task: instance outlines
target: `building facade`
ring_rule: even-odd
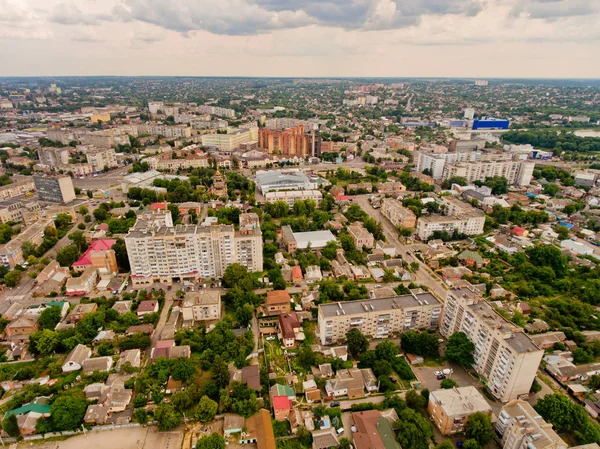
[[[353,328],[357,328],[364,334],[373,338],[388,338],[391,334],[420,329],[436,329],[442,312],[442,305],[431,293],[420,293],[387,298],[339,303],[319,304],[318,317],[319,336],[321,344],[329,345],[342,343],[345,339],[348,331]]]
[[[411,210],[406,208],[397,200],[390,198],[384,198],[382,202],[381,211],[384,216],[389,219],[394,226],[399,226],[411,229],[414,229],[416,225],[417,219],[415,215]]]
[[[309,199],[314,201],[318,204],[321,200],[323,196],[321,192],[317,190],[302,190],[298,191],[275,191],[269,192],[265,194],[265,198],[267,203],[273,203],[277,201],[284,201],[288,203],[291,209],[297,200],[307,200]]]
[[[240,228],[238,232],[230,225],[205,226],[197,225],[183,225],[173,226],[170,211],[161,211],[156,213],[139,216],[136,224],[125,238],[126,245],[131,268],[131,277],[133,285],[145,285],[157,282],[170,283],[175,279],[180,280],[214,279],[222,277],[225,270],[231,263],[239,263],[247,267],[250,272],[259,272],[263,271],[262,246],[262,235],[256,214],[241,214],[240,219]],[[246,219],[245,215],[252,215],[251,219]]]
[[[62,203],[71,203],[76,197],[71,177],[65,176],[52,176],[34,175],[33,178],[36,190],[40,199],[39,200]]]
[[[484,380],[491,393],[502,402],[507,402],[528,394],[543,356],[543,353],[520,328],[503,318],[475,291],[464,288],[449,290],[444,309],[444,313],[440,327],[440,333],[447,338],[457,332],[464,332],[475,347],[473,367]]]
[[[271,154],[279,154],[289,156],[297,156],[301,157],[316,156],[319,154],[318,148],[320,148],[320,134],[316,131],[305,132],[305,125],[297,125],[285,130],[267,129],[267,128],[259,130],[259,147],[265,149]]]
[[[468,386],[457,388],[436,390],[430,393],[428,407],[428,411],[432,420],[443,435],[450,435],[464,432],[470,416],[474,413],[478,412],[486,414],[491,417],[493,411],[487,401],[479,391],[474,386]]]

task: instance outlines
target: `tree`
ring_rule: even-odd
[[[226,387],[229,383],[229,371],[227,365],[220,356],[216,356],[213,363],[212,370],[212,377],[216,384],[221,388]]]
[[[72,219],[71,215],[64,213],[58,213],[54,221],[55,225],[57,229],[65,229],[71,224],[72,220]]]
[[[134,416],[136,420],[139,424],[143,425],[147,424],[148,420],[148,413],[143,409],[139,408],[134,411]]]
[[[48,329],[43,330],[35,333],[30,337],[32,341],[35,341],[35,352],[40,354],[47,355],[52,354],[56,349],[60,343],[60,341],[58,333],[52,330]]]
[[[22,245],[22,249],[23,255],[24,258],[28,258],[31,255],[35,255],[36,251],[37,251],[37,247],[33,242],[29,241],[25,241]]]
[[[115,256],[119,270],[123,272],[128,272],[130,269],[129,260],[125,243],[122,238],[118,238],[114,244],[111,249],[115,252]]]
[[[406,393],[405,398],[406,403],[409,407],[413,409],[424,408],[427,406],[427,402],[423,396],[419,395],[416,391],[411,389]]]
[[[401,346],[405,352],[427,357],[435,358],[439,356],[439,342],[435,334],[431,334],[426,331],[409,331],[402,334],[401,339]]]
[[[171,429],[179,425],[181,421],[181,417],[176,412],[173,406],[170,404],[163,402],[159,404],[154,413],[155,418],[158,423],[158,427],[160,431],[166,431]]]
[[[226,446],[224,438],[219,434],[214,432],[209,435],[201,437],[196,444],[196,449],[225,449]]]
[[[101,221],[105,221],[107,220],[109,216],[108,212],[104,209],[99,207],[94,210],[93,215],[96,220]]]
[[[84,418],[88,403],[86,400],[71,396],[59,396],[51,406],[50,412],[54,430],[59,431],[74,430],[80,427]]]
[[[467,438],[476,440],[481,447],[485,447],[492,439],[494,435],[494,431],[492,425],[490,416],[481,412],[475,412],[470,416],[466,426],[466,434]]]
[[[352,356],[356,358],[369,349],[369,345],[368,339],[363,335],[359,329],[354,328],[349,330],[346,334],[348,349]]]
[[[454,449],[454,446],[452,442],[448,440],[446,440],[441,443],[435,446],[435,449]]]
[[[4,277],[4,281],[7,287],[16,287],[19,283],[21,280],[23,275],[21,271],[15,270],[8,272]]]
[[[74,245],[76,245],[79,251],[83,252],[87,249],[88,245],[85,237],[82,231],[80,229],[69,234],[68,238],[72,241]]]
[[[444,379],[443,379],[439,386],[443,389],[451,389],[458,386],[457,382],[452,379],[448,378]]]
[[[87,215],[89,213],[89,209],[85,206],[82,205],[79,209],[79,213],[83,216]]]
[[[559,187],[555,184],[547,184],[544,186],[543,193],[552,197],[553,197],[558,193],[559,189]]]
[[[189,379],[194,375],[196,371],[196,367],[194,361],[188,358],[179,358],[174,360],[171,368],[171,374],[174,380],[185,382]]]
[[[223,276],[223,286],[229,288],[237,287],[242,289],[244,291],[251,291],[253,288],[253,280],[251,275],[246,267],[238,263],[233,263],[228,266]]]
[[[378,344],[375,349],[375,352],[377,359],[386,361],[390,362],[394,360],[398,353],[398,347],[393,342],[389,341],[385,341]]]
[[[206,423],[212,421],[217,413],[218,407],[218,403],[209,398],[208,396],[204,395],[200,400],[198,408],[196,414],[196,419],[202,423]]]
[[[66,246],[59,251],[56,256],[56,260],[58,261],[60,265],[64,267],[68,267],[78,260],[81,254],[77,245],[72,244]]]
[[[478,440],[472,439],[468,439],[464,441],[463,445],[463,449],[481,449],[481,447],[477,441]]]
[[[465,333],[461,332],[453,334],[448,340],[445,354],[447,358],[465,367],[469,367],[474,363],[473,352],[475,349],[475,345],[469,340]]]
[[[5,432],[10,436],[14,438],[19,438],[21,435],[17,420],[17,416],[15,414],[11,414],[4,419],[2,423],[2,427]]]
[[[397,440],[403,448],[420,449],[429,449],[429,441],[433,434],[433,430],[431,424],[418,412],[410,408],[405,408],[399,415],[400,419],[395,423],[398,430]]]
[[[61,319],[61,311],[60,306],[56,305],[51,307],[44,309],[40,315],[39,321],[38,322],[41,330],[48,329],[53,330],[60,321]]]

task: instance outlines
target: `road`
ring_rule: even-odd
[[[371,195],[358,195],[353,197],[355,203],[359,205],[369,216],[382,223],[384,234],[388,242],[394,245],[398,254],[402,257],[403,261],[407,264],[414,262],[419,263],[419,268],[414,275],[416,283],[426,286],[430,291],[434,293],[443,301],[445,301],[447,293],[441,281],[423,264],[411,253],[411,245],[401,244],[398,238],[398,234],[395,228],[387,218],[382,215],[380,210],[372,207],[368,200]]]
[[[96,177],[74,178],[73,181],[73,185],[82,189],[100,189],[105,190],[111,186],[111,185],[120,184],[124,175],[126,175],[130,167],[129,165],[121,168],[97,175]]]

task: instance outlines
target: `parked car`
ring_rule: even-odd
[[[336,401],[330,403],[330,407],[338,407],[340,406],[340,402]]]
[[[276,337],[272,336],[270,336],[265,339],[268,341],[272,341],[276,339]]]
[[[442,380],[446,378],[446,376],[442,374],[441,374],[437,376],[436,375],[437,380]]]

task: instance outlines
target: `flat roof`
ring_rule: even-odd
[[[331,231],[327,230],[321,231],[315,231],[305,232],[293,233],[294,238],[298,244],[305,243],[321,241],[325,240],[329,241],[332,240],[336,240],[336,238]]]
[[[430,293],[420,293],[413,295],[404,295],[385,298],[373,299],[357,301],[352,301],[324,304],[320,305],[319,307],[324,317],[329,317],[338,316],[338,312],[342,314],[350,315],[374,312],[379,312],[392,310],[398,308],[418,307],[425,305],[436,305],[440,306],[442,304]]]
[[[443,389],[432,391],[430,394],[441,406],[447,416],[451,416],[470,414],[477,412],[492,412],[490,405],[480,392],[473,386],[459,387],[461,388]]]

